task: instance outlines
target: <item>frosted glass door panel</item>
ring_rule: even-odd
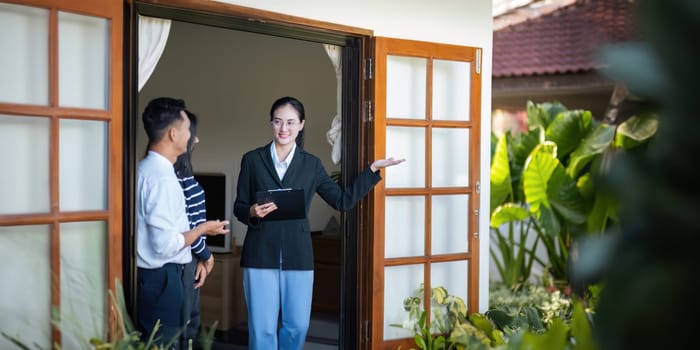
[[[466,121],[470,120],[469,108],[470,102],[470,63],[457,61],[433,60],[433,110],[432,117],[436,120],[453,120]]]
[[[90,338],[105,339],[104,328],[105,321],[104,314],[106,298],[106,268],[105,264],[106,248],[106,222],[78,222],[60,224],[61,276],[61,319],[71,321],[63,323],[62,327],[63,341],[63,349],[78,349],[89,343]]]
[[[386,118],[393,118],[416,119],[426,119],[426,98],[427,84],[426,86],[427,59],[423,58],[419,58],[396,56],[387,56],[386,99]]]
[[[417,256],[423,256],[425,252],[425,197],[421,196],[387,196],[385,204],[385,258]]]
[[[415,294],[416,290],[423,284],[424,272],[424,265],[407,265],[405,266],[398,266],[386,267],[384,279],[385,283],[384,298],[384,339],[413,338],[413,331],[410,329],[406,329],[390,326],[392,324],[402,324],[407,325],[409,314],[404,308],[404,300],[409,297]]]
[[[3,259],[3,265],[0,269],[0,279],[4,282],[0,292],[0,330],[8,335],[15,336],[32,348],[51,349],[51,343],[50,314],[51,316],[50,285],[51,278],[50,263],[49,226],[43,225],[35,226],[0,226],[0,255]],[[0,335],[0,349],[13,349],[18,348]]]
[[[49,136],[50,122],[48,118],[36,117],[16,117],[0,114],[0,164],[5,166],[0,183],[0,214],[41,213],[50,211],[49,170]]]
[[[425,148],[425,128],[401,127],[386,127],[386,157],[393,157],[397,159],[405,159],[407,161],[397,166],[386,168],[386,188],[414,187],[425,187]]]
[[[433,288],[441,286],[445,288],[449,294],[451,294],[460,298],[466,303],[467,299],[468,263],[467,261],[455,261],[451,262],[435,263],[431,264],[431,287]]]
[[[432,197],[431,246],[433,255],[438,254],[463,253],[468,251],[468,239],[469,235],[468,228],[468,212],[469,208],[468,203],[468,195],[437,195]]]
[[[109,21],[105,19],[63,12],[59,12],[59,104],[63,107],[74,107],[100,109],[108,109],[108,83],[109,51],[108,46],[109,40]]]
[[[40,8],[0,3],[0,65],[0,102],[11,103],[41,105],[48,105],[48,77],[48,46],[48,21],[49,11]]]
[[[432,187],[443,187],[468,186],[469,180],[469,129],[443,128],[433,128],[432,135]]]
[[[108,127],[107,122],[62,119],[60,123],[60,207],[62,211],[93,210],[106,210],[107,157]]]

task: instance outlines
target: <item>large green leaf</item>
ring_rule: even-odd
[[[556,167],[549,180],[547,192],[549,202],[558,213],[568,222],[576,224],[581,224],[585,222],[586,214],[585,202],[576,185],[576,182],[567,175],[563,167],[559,163]]]
[[[558,148],[557,153],[559,159],[563,159],[570,153],[577,148],[588,131],[590,127],[592,116],[589,111],[575,110],[577,111],[564,111],[558,114],[555,118],[549,125],[546,130],[546,139],[555,142]]]
[[[513,137],[512,147],[513,151],[513,155],[512,155],[514,163],[520,165],[522,167],[530,154],[535,147],[544,141],[544,129],[540,128],[534,128],[525,133],[518,134],[517,136]]]
[[[567,335],[569,331],[569,327],[564,324],[559,318],[555,318],[547,331],[542,334],[540,334],[533,332],[526,332],[522,339],[521,349],[566,349]]]
[[[576,185],[581,195],[585,200],[589,200],[593,198],[596,192],[595,184],[592,177],[590,172],[586,172],[586,173],[579,177],[576,181]]]
[[[528,120],[528,128],[541,127],[545,130],[558,114],[567,110],[562,104],[558,102],[535,104],[531,101],[528,101],[526,108]]]
[[[535,148],[526,162],[523,172],[523,187],[527,203],[530,205],[530,211],[534,213],[539,217],[539,210],[540,206],[550,207],[547,191],[547,186],[553,172],[560,163],[556,157],[557,149],[557,145],[552,142],[546,141]]]
[[[597,350],[598,348],[593,339],[591,326],[585,313],[583,305],[581,301],[576,300],[573,304],[573,313],[571,323],[571,333],[575,341],[575,345],[574,350]]]
[[[505,201],[512,197],[512,190],[509,161],[508,157],[506,136],[502,136],[498,141],[496,146],[490,171],[490,175],[491,197],[490,195],[491,205],[490,212],[493,212],[494,209]]]
[[[658,117],[654,114],[639,114],[641,115],[631,117],[618,126],[615,138],[615,147],[627,149],[630,149],[648,140],[655,135],[658,128]]]
[[[595,196],[592,207],[588,215],[586,222],[587,231],[591,233],[603,233],[605,230],[609,219],[616,219],[616,213],[617,203],[610,195],[599,191]]]
[[[571,178],[576,178],[581,170],[590,162],[593,157],[605,151],[611,143],[615,134],[615,130],[613,126],[601,123],[595,127],[590,129],[583,139],[578,145],[576,149],[571,153],[567,169],[567,173]]]
[[[553,237],[557,235],[561,232],[561,226],[554,212],[551,208],[541,207],[539,213],[540,214],[539,219],[540,225],[544,228],[545,234]],[[551,254],[550,257],[551,260]]]
[[[520,205],[515,203],[507,203],[497,207],[492,213],[490,220],[490,226],[494,228],[499,228],[502,224],[510,222],[519,221],[526,219],[530,214],[528,210]]]
[[[509,143],[510,167],[510,171],[513,193],[513,200],[525,202],[525,197],[523,191],[522,174],[524,166],[533,149],[544,141],[544,129],[539,127],[530,130],[525,133],[521,133],[513,137]]]

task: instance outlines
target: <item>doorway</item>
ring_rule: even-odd
[[[354,176],[350,170],[358,168],[360,153],[360,58],[362,37],[316,32],[223,16],[135,3],[134,14],[172,19],[169,37],[164,51],[152,75],[139,93],[135,87],[128,91],[132,101],[125,142],[130,166],[124,179],[133,179],[136,165],[144,153],[146,138],[139,120],[143,107],[152,97],[167,96],[185,99],[189,109],[200,117],[199,136],[201,140],[193,159],[195,172],[207,175],[224,175],[225,219],[231,220],[231,242],[217,253],[217,263],[212,278],[202,291],[202,313],[207,312],[206,298],[211,297],[216,315],[203,316],[205,325],[208,317],[219,320],[217,336],[223,342],[245,343],[245,305],[240,288],[240,274],[237,257],[245,235],[245,226],[237,222],[231,213],[241,156],[244,152],[269,142],[268,123],[269,105],[278,97],[289,95],[299,98],[305,105],[307,113],[304,148],[322,159],[327,172],[340,172],[342,184],[351,181]],[[357,243],[358,211],[354,210],[340,215],[318,198],[314,198],[309,216],[317,260],[311,323],[307,340],[330,348],[355,348],[357,333],[358,275]],[[342,161],[336,165],[331,159],[331,147],[325,137],[336,114],[342,115]],[[341,47],[343,66],[341,113],[335,96],[338,85],[333,65],[322,44],[332,44]],[[133,275],[131,261],[125,258],[125,281]],[[133,248],[125,236],[125,257],[133,253]],[[125,212],[133,211],[133,203],[125,198]],[[136,35],[138,27],[134,22],[131,28]],[[221,308],[228,308],[232,313],[221,313]],[[132,51],[132,62],[137,62],[136,53]]]

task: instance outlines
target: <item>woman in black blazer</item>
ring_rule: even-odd
[[[248,313],[249,349],[303,349],[310,316],[313,282],[313,256],[309,223],[307,216],[313,195],[317,193],[333,208],[344,211],[350,209],[380,181],[379,169],[404,162],[393,158],[375,161],[361,173],[351,187],[344,191],[327,174],[319,158],[303,150],[295,141],[304,128],[305,115],[302,103],[293,97],[283,97],[272,103],[270,118],[274,141],[243,155],[238,181],[234,212],[237,219],[248,226],[242,252],[243,281]],[[304,217],[300,219],[280,220],[265,220],[266,216],[278,208],[275,203],[256,203],[256,192],[283,188],[303,189],[305,202]],[[278,319],[282,321],[278,331]]]

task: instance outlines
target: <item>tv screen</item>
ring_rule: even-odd
[[[205,193],[207,216],[207,220],[225,220],[229,217],[226,214],[226,175],[218,173],[195,173],[194,176],[203,188]],[[225,253],[231,252],[231,237],[232,233],[228,233],[227,235],[207,236],[206,240],[207,244],[212,252]]]

